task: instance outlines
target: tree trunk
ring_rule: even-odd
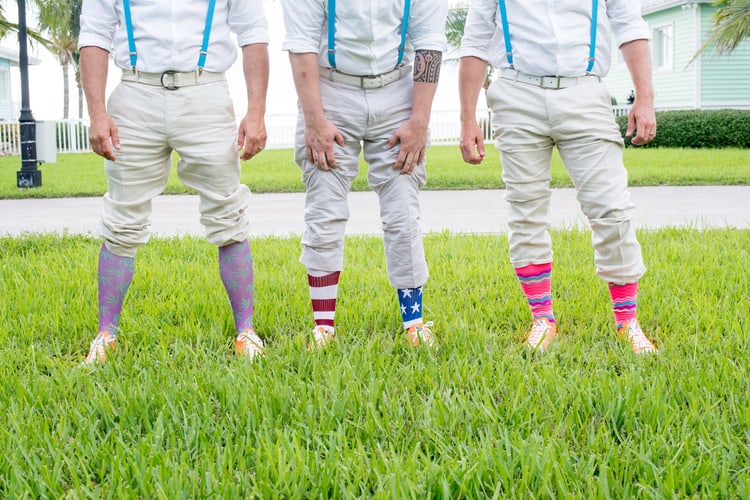
[[[63,117],[66,121],[69,117],[69,64],[66,62],[62,64],[63,76],[63,82],[64,94],[63,98],[64,100]]]

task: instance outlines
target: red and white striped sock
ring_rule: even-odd
[[[313,316],[316,327],[324,326],[334,329],[334,318],[336,306],[337,292],[340,271],[332,272],[328,271],[308,270],[308,282],[313,312]]]

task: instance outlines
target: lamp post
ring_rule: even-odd
[[[21,158],[21,170],[17,172],[17,187],[23,188],[42,187],[42,172],[37,168],[36,147],[36,123],[30,109],[29,97],[27,38],[26,15],[25,0],[18,0],[19,65],[21,80],[21,91],[22,95],[19,121]]]

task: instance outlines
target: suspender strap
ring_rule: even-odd
[[[203,71],[205,64],[212,23],[216,0],[210,0],[209,3],[204,30],[202,45],[198,61],[198,69],[200,75]]]
[[[590,30],[590,49],[589,54],[588,65],[586,71],[589,74],[593,68],[595,60],[596,40],[597,29],[598,7],[598,0],[592,0],[592,18]]]
[[[590,46],[588,62],[586,72],[590,73],[593,68],[595,60],[598,12],[598,0],[592,0],[592,10],[590,32]],[[501,18],[505,47],[505,55],[510,67],[514,70],[512,49],[507,18],[507,13],[505,4],[505,0],[498,0]]]
[[[128,40],[129,54],[131,66],[134,73],[136,68],[137,56],[133,32],[130,4],[130,0],[123,0],[123,7],[127,34]]]
[[[506,52],[505,53],[508,63],[512,69],[514,68],[513,63],[513,59],[512,48],[510,39],[509,28],[507,18],[507,13],[505,4],[505,0],[499,0],[499,5],[504,39],[505,47]]]
[[[327,53],[329,64],[332,69],[336,69],[335,56],[335,17],[336,0],[328,0],[328,48]],[[404,13],[402,23],[400,44],[398,48],[398,57],[396,67],[400,66],[404,55],[406,37],[407,35],[411,0],[405,0],[404,9]]]
[[[128,42],[130,61],[133,72],[136,71],[137,56],[133,31],[132,19],[130,5],[130,0],[123,0],[123,6]],[[216,0],[209,0],[209,4],[206,19],[202,44],[198,61],[198,71],[202,74],[205,64],[212,23]]]
[[[328,0],[328,60],[331,68],[336,69],[335,58],[335,12],[336,4],[335,0]]]
[[[401,37],[400,44],[398,50],[398,58],[396,67],[400,66],[403,58],[404,52],[409,19],[410,11],[410,0],[405,0],[404,11],[402,23]]]

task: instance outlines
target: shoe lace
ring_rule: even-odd
[[[264,345],[262,339],[254,332],[250,330],[245,330],[247,331],[240,332],[237,337],[237,342],[241,344],[243,352],[250,355],[263,354],[263,349]]]
[[[535,347],[540,344],[551,329],[549,322],[543,319],[538,319],[533,322],[532,327],[529,332],[527,339],[527,343],[531,346]]]
[[[113,336],[100,332],[91,343],[89,353],[86,358],[86,363],[91,363],[98,360],[103,360],[106,356],[106,349],[107,345],[113,343],[115,340]]]

